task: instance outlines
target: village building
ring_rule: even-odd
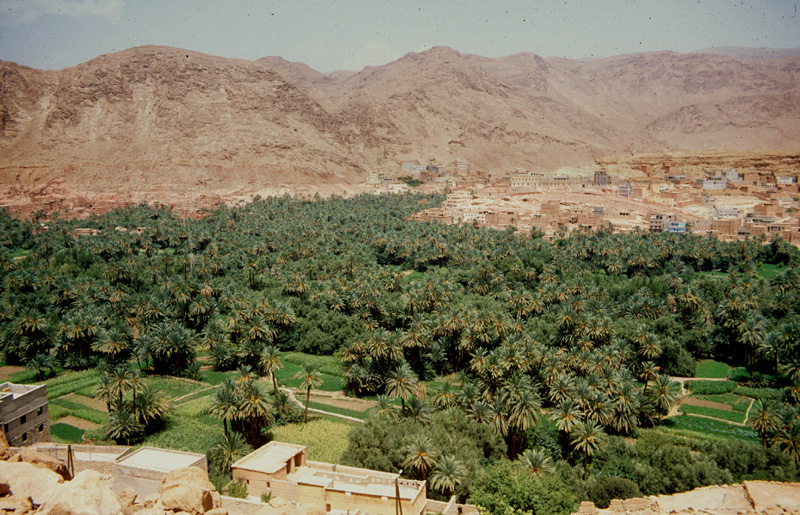
[[[201,454],[149,447],[143,447],[135,451],[123,455],[116,459],[112,466],[112,474],[115,490],[119,491],[126,488],[133,488],[142,497],[152,494],[158,493],[161,482],[168,473],[174,470],[187,467],[197,467],[207,471],[206,455]]]
[[[728,179],[725,175],[717,174],[712,176],[708,176],[705,178],[697,180],[697,184],[701,189],[708,190],[723,190],[727,188],[728,183]]]
[[[373,515],[395,515],[398,498],[404,515],[421,515],[427,512],[426,482],[403,479],[397,474],[311,461],[307,460],[306,447],[273,441],[252,452],[232,465],[233,479],[241,479],[247,486],[248,495],[257,496],[269,492],[273,495],[325,513],[335,512],[346,513],[364,512]]]
[[[605,187],[611,185],[611,179],[606,169],[601,169],[594,172],[594,179],[593,184],[594,186]]]
[[[50,442],[50,426],[46,385],[23,385],[6,382],[0,385],[0,423],[10,446],[27,446],[39,442]]]
[[[618,186],[618,196],[627,198],[633,196],[633,186],[629,181]]]

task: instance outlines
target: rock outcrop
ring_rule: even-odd
[[[73,479],[58,486],[52,493],[48,501],[43,504],[37,513],[44,515],[123,515],[122,507],[113,489],[113,480],[93,470],[83,470]]]
[[[156,505],[160,505],[163,509],[175,512],[186,512],[192,515],[202,515],[207,512],[221,507],[220,495],[209,480],[206,472],[196,467],[189,467],[170,472],[166,475],[159,489],[160,499]]]
[[[48,469],[35,466],[29,463],[0,461],[0,475],[6,478],[10,494],[16,499],[30,499],[34,505],[41,505],[48,501],[56,490],[64,481],[60,475]]]
[[[708,515],[731,515],[754,514],[779,515],[800,515],[800,483],[783,483],[764,481],[746,481],[739,485],[709,486],[678,494],[620,500],[612,500],[608,508],[599,510],[592,502],[582,502],[576,515],[688,515],[700,513]]]

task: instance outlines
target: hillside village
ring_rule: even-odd
[[[800,169],[775,171],[759,169],[739,169],[721,166],[688,171],[666,161],[658,164],[634,164],[625,171],[613,171],[597,166],[591,171],[560,170],[554,173],[533,172],[520,168],[506,174],[472,170],[466,160],[458,159],[449,166],[439,164],[423,165],[416,161],[400,161],[394,174],[374,171],[369,173],[366,182],[375,191],[387,193],[405,193],[414,180],[429,187],[446,189],[447,197],[441,207],[428,209],[414,215],[415,220],[503,229],[511,227],[518,233],[527,234],[535,231],[548,239],[577,230],[611,229],[615,232],[656,232],[691,233],[731,241],[750,238],[772,239],[777,236],[794,245],[800,245],[800,221],[797,216],[800,182]]]

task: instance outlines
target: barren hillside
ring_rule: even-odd
[[[519,166],[537,170],[586,165],[603,156],[669,150],[800,150],[800,56],[783,54],[777,59],[746,60],[726,55],[661,53],[637,54],[590,61],[578,61],[521,54],[493,59],[464,54],[443,46],[412,54],[382,66],[324,75],[303,64],[272,57],[251,61],[227,59],[174,48],[147,46],[102,56],[72,68],[56,71],[35,70],[9,62],[0,62],[0,194],[20,205],[25,195],[45,203],[76,194],[129,201],[159,200],[159,192],[179,197],[191,188],[210,199],[291,190],[300,182],[307,192],[355,192],[366,171],[378,166],[391,170],[399,159],[447,162],[464,157],[476,168],[507,171]]]

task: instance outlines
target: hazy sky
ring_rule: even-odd
[[[384,64],[412,51],[419,51],[438,45],[448,45],[460,51],[493,57],[529,51],[543,56],[597,57],[656,50],[692,51],[715,46],[739,46],[789,48],[800,47],[799,0],[730,1],[726,0],[551,0],[481,1],[432,0],[425,2],[386,0],[226,0],[0,0],[0,58],[38,68],[57,69],[75,65],[103,54],[147,44],[167,45],[228,57],[251,59],[272,55],[303,62],[322,72]]]

